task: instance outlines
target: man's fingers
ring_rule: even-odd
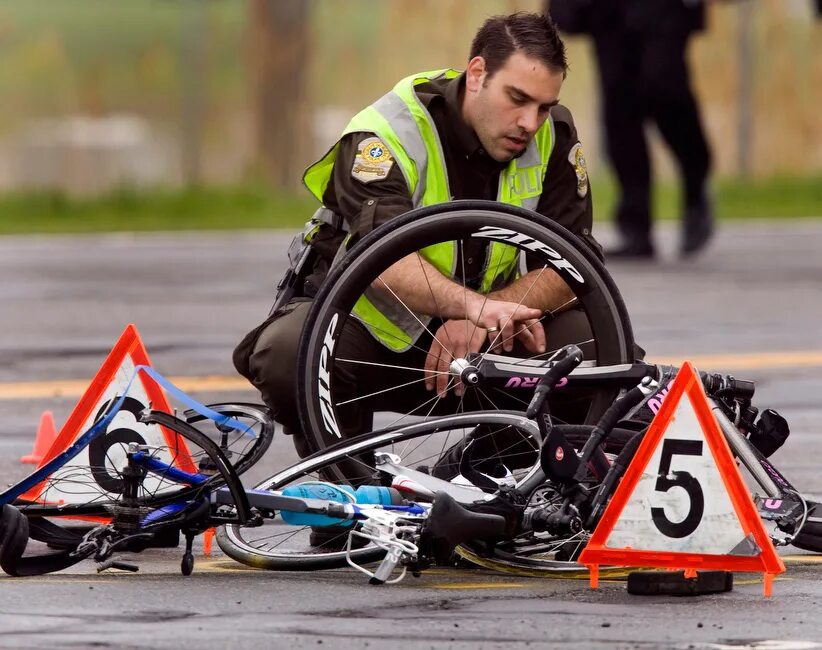
[[[529,329],[527,325],[523,323],[518,325],[517,328],[516,338],[530,351],[537,352],[537,350],[534,333]]]
[[[424,366],[425,376],[425,386],[428,391],[433,390],[436,384],[436,378],[435,371],[437,370],[439,357],[441,349],[442,349],[438,341],[434,339],[426,357]]]
[[[438,363],[437,367],[438,373],[436,377],[437,394],[441,398],[446,397],[448,384],[450,378],[449,369],[451,359],[451,355],[446,350],[442,350],[438,359]]]
[[[539,319],[544,313],[540,310],[535,308],[531,308],[520,305],[512,315],[512,317],[519,321],[525,321]]]
[[[487,332],[489,347],[493,352],[497,353],[502,350],[502,342],[503,340],[502,331],[497,329],[488,329]]]
[[[537,319],[535,320],[527,321],[525,325],[529,334],[531,335],[532,339],[530,350],[537,353],[543,353],[546,349],[546,341],[545,332],[540,321]]]
[[[504,350],[510,352],[513,348],[513,340],[516,334],[516,330],[520,325],[511,319],[509,319],[499,333],[501,334],[500,341]]]

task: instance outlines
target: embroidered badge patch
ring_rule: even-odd
[[[588,192],[588,176],[584,153],[580,143],[576,143],[571,149],[569,153],[568,160],[573,167],[577,178],[577,193],[579,197],[584,198]]]
[[[378,137],[369,137],[359,143],[351,173],[352,177],[363,183],[368,183],[385,178],[393,165],[394,160],[385,144]]]

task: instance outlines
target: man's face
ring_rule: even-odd
[[[483,57],[476,57],[470,61],[466,73],[466,86],[463,104],[463,117],[474,130],[487,153],[497,161],[506,162],[521,154],[548,117],[550,107],[558,103],[559,94],[563,79],[562,73],[552,71],[537,59],[531,58],[517,51],[489,78]]]

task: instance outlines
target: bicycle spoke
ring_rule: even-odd
[[[425,377],[416,379],[394,386],[346,400],[338,402],[336,406],[342,406],[369,398],[395,390],[425,381]]]
[[[419,367],[394,365],[377,362],[362,361],[360,360],[344,358],[340,358],[336,360],[337,363],[342,362],[361,365],[370,366],[381,368],[387,368],[418,372],[426,372],[424,368]],[[451,374],[450,371],[430,371],[431,373],[436,375]]]
[[[437,314],[443,313],[436,298],[436,294],[431,286],[430,282],[422,256],[418,253],[416,253],[416,257],[419,263],[421,272],[426,282],[432,299],[435,305]],[[452,349],[455,348],[446,328],[445,332]],[[440,345],[453,357],[453,353],[440,342]],[[430,332],[426,325],[426,331],[432,334],[432,339],[437,340],[435,334],[435,333]]]
[[[410,309],[407,305],[385,281],[384,281],[380,275],[375,282],[379,280],[383,285],[391,294],[422,327],[424,331],[431,333],[433,335],[427,325],[428,324],[423,323],[414,311]]]

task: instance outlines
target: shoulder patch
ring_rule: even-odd
[[[369,137],[359,142],[351,173],[352,177],[363,183],[368,183],[386,178],[394,162],[392,155],[383,142],[377,137]]]
[[[551,108],[551,112],[550,113],[555,122],[561,122],[569,125],[571,129],[575,129],[574,121],[570,110],[565,106],[561,104],[557,104]]]
[[[584,198],[588,192],[588,176],[585,158],[581,143],[577,142],[569,151],[568,160],[573,167],[577,178],[577,193],[580,198]]]

